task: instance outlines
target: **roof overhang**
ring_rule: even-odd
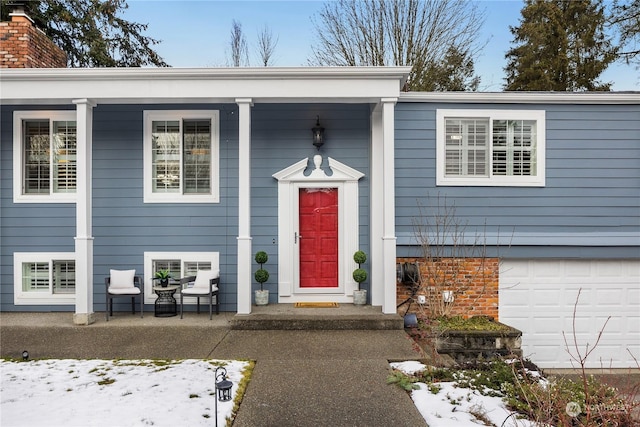
[[[541,103],[548,104],[640,104],[640,92],[635,92],[404,92],[399,95],[399,102],[447,103],[467,104],[482,103],[523,104],[537,104]]]
[[[262,67],[258,68],[98,68],[84,69],[76,68],[54,69],[1,69],[0,74],[0,102],[5,105],[32,104],[69,104],[75,99],[89,99],[98,104],[173,103],[233,102],[237,99],[250,99],[255,103],[296,103],[307,102],[330,103],[376,103],[385,98],[397,98],[410,72],[410,67]]]

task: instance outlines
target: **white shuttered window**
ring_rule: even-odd
[[[77,129],[74,111],[15,111],[14,116],[14,198],[15,202],[75,202],[77,175]]]
[[[545,111],[473,110],[438,110],[437,115],[437,185],[503,186],[544,186],[545,180],[544,166],[545,140]]]
[[[215,202],[219,201],[218,176],[218,111],[144,111],[144,132],[145,202],[150,203],[170,202],[175,203],[186,202],[190,203],[207,202]]]
[[[14,304],[19,305],[46,305],[75,304],[76,270],[75,253],[37,253],[15,252],[14,257]]]

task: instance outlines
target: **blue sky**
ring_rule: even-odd
[[[311,48],[315,32],[311,19],[321,8],[323,1],[303,0],[278,1],[166,0],[128,0],[129,7],[124,16],[131,21],[150,24],[145,34],[163,41],[154,48],[172,67],[218,67],[227,65],[231,26],[233,20],[240,22],[249,46],[251,65],[259,66],[256,47],[257,33],[267,25],[278,41],[273,58],[274,66],[305,66],[312,52]],[[481,76],[480,91],[501,91],[504,77],[503,67],[507,64],[503,54],[510,48],[511,37],[509,26],[518,26],[522,0],[478,0],[479,7],[487,9],[482,39],[489,41],[476,63],[476,73]],[[613,82],[613,91],[640,90],[640,79],[638,71],[632,65],[614,64],[601,76],[601,80]]]

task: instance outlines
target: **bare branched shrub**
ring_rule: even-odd
[[[572,361],[578,364],[577,380],[564,377],[555,378],[550,381],[543,381],[535,377],[514,375],[515,381],[509,394],[508,403],[511,408],[527,416],[527,418],[541,425],[596,427],[605,426],[636,427],[640,424],[638,413],[640,406],[638,399],[638,385],[625,393],[611,387],[587,373],[585,368],[587,361],[599,344],[610,316],[606,320],[597,335],[594,345],[586,344],[582,346],[578,343],[576,331],[577,308],[581,291],[579,290],[574,306],[571,339],[563,332],[566,350]],[[513,364],[514,369],[522,362]]]
[[[427,317],[448,316],[455,312],[456,303],[464,296],[467,300],[467,305],[475,306],[478,300],[484,296],[487,290],[488,281],[492,279],[488,267],[490,261],[487,255],[487,243],[486,226],[481,233],[467,234],[467,223],[462,221],[456,214],[456,208],[438,195],[433,205],[427,208],[419,204],[419,216],[413,220],[414,232],[421,249],[424,261],[419,266],[420,275],[417,294],[425,295],[428,303],[422,306]]]

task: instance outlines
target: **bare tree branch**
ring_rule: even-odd
[[[258,33],[258,53],[260,60],[261,64],[266,67],[272,65],[272,58],[279,40],[279,36],[274,38],[272,31],[266,24]]]

